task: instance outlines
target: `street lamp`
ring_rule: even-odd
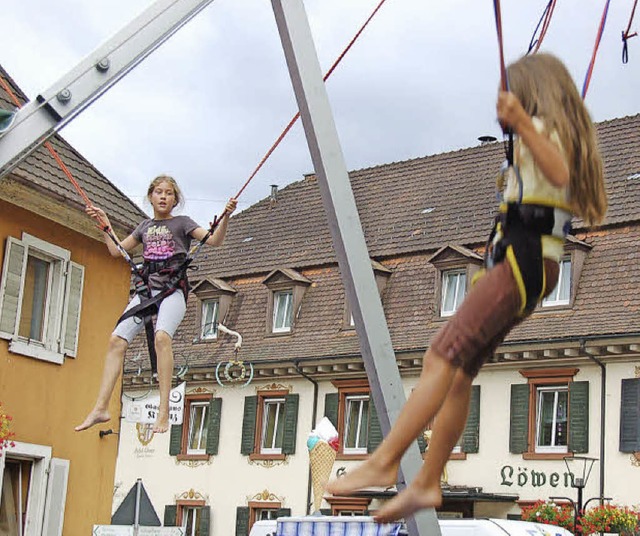
[[[581,532],[578,528],[578,518],[582,511],[583,507],[583,491],[589,478],[593,465],[598,459],[589,457],[579,456],[565,456],[563,459],[568,471],[571,476],[571,487],[577,488],[577,501],[574,505],[574,532],[581,535]]]

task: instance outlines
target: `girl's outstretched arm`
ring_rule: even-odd
[[[225,207],[225,212],[223,217],[218,224],[213,234],[207,240],[205,244],[212,246],[219,246],[223,243],[227,230],[229,217],[235,210],[237,206],[237,201],[235,198],[231,198],[227,203]],[[192,237],[197,240],[202,240],[207,232],[204,228],[198,227],[191,232]]]
[[[103,210],[93,205],[88,205],[85,210],[88,215],[97,221],[100,226],[107,225],[111,230],[114,237],[118,239],[120,244],[125,251],[129,252],[136,247],[140,242],[131,235],[127,236],[124,240],[119,240],[106,214]],[[112,256],[117,257],[121,255],[115,244],[114,244],[112,239],[105,231],[105,240],[109,251]]]
[[[517,134],[530,151],[537,165],[548,180],[555,186],[559,188],[569,184],[570,175],[568,166],[560,150],[548,137],[536,130],[532,119],[523,108],[519,100],[513,93],[501,91],[498,96],[497,107],[497,113],[498,119],[503,129],[510,128]]]

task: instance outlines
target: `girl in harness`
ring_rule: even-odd
[[[514,326],[531,313],[537,302],[555,287],[570,215],[575,215],[592,224],[601,221],[607,209],[602,163],[597,144],[595,130],[580,96],[565,66],[549,54],[535,54],[520,59],[508,68],[511,91],[500,91],[497,101],[497,117],[504,130],[511,129],[516,136],[514,169],[506,172],[504,196],[488,252],[486,272],[474,284],[457,312],[435,336],[424,358],[420,379],[387,437],[365,463],[328,485],[327,490],[336,495],[347,495],[367,486],[390,486],[397,482],[399,463],[404,452],[435,416],[431,440],[421,470],[415,480],[377,512],[376,521],[386,522],[410,515],[422,508],[441,506],[440,478],[444,467],[466,424],[472,382],[482,366]]]
[[[208,232],[189,217],[184,215],[172,216],[172,210],[183,202],[181,191],[173,178],[163,174],[152,181],[147,192],[147,198],[153,209],[154,217],[140,223],[133,233],[119,243],[128,252],[143,243],[144,270],[148,273],[148,283],[153,297],[167,287],[173,271],[179,266],[186,257],[192,239],[202,240]],[[153,428],[153,432],[167,432],[169,425],[169,397],[173,367],[172,338],[186,311],[186,297],[188,286],[185,275],[180,282],[178,289],[164,298],[159,304],[155,329],[155,348],[158,358],[158,376],[160,396],[160,408]],[[109,401],[122,367],[125,353],[129,345],[143,327],[143,322],[133,316],[118,323],[110,338],[103,374],[96,403],[85,419],[75,430],[80,431],[110,420],[108,409]],[[226,233],[229,215],[235,210],[237,203],[233,198],[227,202],[224,216],[213,233],[205,243],[214,246],[222,245]],[[94,206],[89,206],[86,210],[91,217],[110,225],[104,211]],[[120,252],[109,238],[105,237],[108,249],[112,256],[120,256]],[[128,305],[127,311],[140,303],[140,296],[136,295]]]

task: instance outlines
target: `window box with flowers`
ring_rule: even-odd
[[[588,509],[580,518],[581,531],[585,535],[597,533],[616,533],[626,535],[631,535],[635,533],[639,523],[640,512],[635,511],[629,507],[607,504]]]
[[[533,504],[522,508],[521,520],[559,526],[573,532],[574,526],[574,510],[572,506],[566,504],[562,505],[549,501],[538,501]]]

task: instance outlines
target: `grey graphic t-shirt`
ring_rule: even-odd
[[[189,250],[191,239],[189,233],[200,226],[188,216],[182,215],[163,220],[149,219],[141,222],[131,235],[143,244],[143,260],[152,262],[169,261],[174,257],[184,257]],[[149,276],[149,284],[152,289],[162,289],[170,278],[168,274],[154,273]]]

